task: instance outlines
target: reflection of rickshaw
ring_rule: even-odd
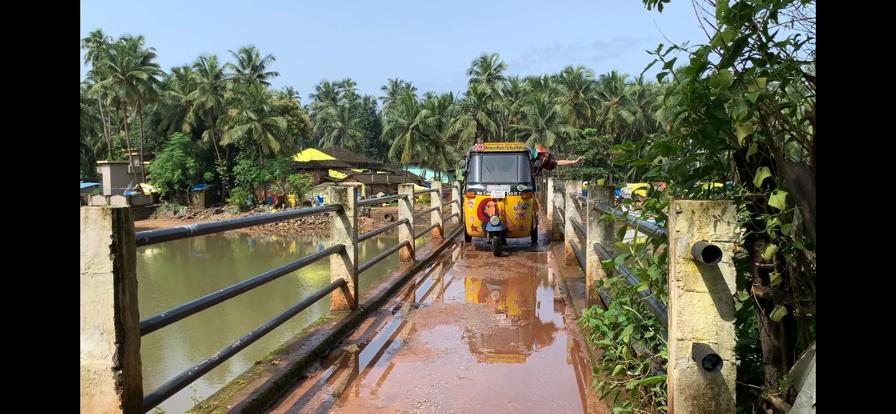
[[[466,159],[461,162],[465,177],[464,192],[463,220],[465,225],[465,241],[469,242],[474,237],[486,237],[490,240],[495,256],[499,256],[501,247],[506,244],[505,238],[518,238],[529,237],[533,246],[537,244],[537,204],[535,194],[537,190],[533,176],[533,166],[538,167],[540,162],[533,159],[531,149],[522,143],[485,143],[474,146]]]
[[[467,277],[464,282],[465,286],[465,302],[477,304],[492,304],[502,323],[498,326],[485,332],[473,332],[468,338],[468,345],[473,353],[480,362],[522,363],[533,350],[548,346],[553,342],[554,334],[558,329],[553,322],[544,323],[536,316],[536,291],[537,281],[535,276],[531,275],[502,280],[496,280]]]

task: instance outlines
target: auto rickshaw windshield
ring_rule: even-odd
[[[530,160],[527,153],[473,153],[468,164],[468,174],[467,178],[468,182],[479,183],[532,183],[532,176]]]

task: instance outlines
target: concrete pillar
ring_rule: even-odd
[[[343,210],[336,212],[331,212],[331,240],[334,245],[342,244],[346,250],[341,254],[330,255],[331,282],[341,278],[347,282],[345,288],[330,293],[331,302],[330,311],[347,311],[357,309],[358,287],[358,277],[357,228],[358,216],[356,207],[357,195],[354,186],[341,185],[328,188],[328,197],[331,204],[341,205]]]
[[[140,349],[140,339],[136,265],[136,248],[133,223],[128,207],[81,207],[80,212],[80,413],[142,413],[143,394]]]
[[[672,200],[668,221],[669,247],[669,325],[668,350],[669,354],[668,377],[669,414],[735,413],[735,312],[733,296],[736,292],[735,271],[733,259],[737,236],[736,207],[729,201]],[[703,264],[694,259],[691,248],[697,241],[706,241],[721,250],[721,261],[715,264]],[[721,366],[712,362],[720,357]],[[707,362],[710,370],[703,368]]]
[[[407,219],[408,223],[398,227],[399,231],[399,243],[409,241],[409,247],[405,247],[399,250],[400,261],[405,262],[410,262],[415,261],[415,244],[414,235],[415,231],[414,222],[414,206],[415,202],[413,193],[414,189],[414,184],[399,184],[398,194],[405,196],[398,200],[398,220]]]
[[[461,185],[460,181],[455,181],[451,187],[451,214],[457,214],[456,221],[462,225],[464,225],[462,219],[461,204],[463,201],[461,197]]]
[[[442,217],[442,194],[441,190],[442,188],[441,181],[430,180],[431,189],[438,190],[435,192],[431,193],[430,201],[430,208],[437,208],[437,210],[431,212],[430,224],[438,224],[438,227],[432,229],[431,233],[433,239],[439,239],[443,238],[444,228]]]
[[[584,225],[587,233],[588,246],[584,252],[586,265],[586,282],[587,302],[589,306],[600,301],[599,296],[595,288],[595,280],[604,279],[608,276],[601,265],[601,259],[592,246],[600,245],[612,254],[614,250],[614,226],[613,221],[605,220],[599,220],[602,214],[594,209],[596,204],[611,205],[614,195],[614,187],[602,185],[589,185],[586,201],[586,217]]]
[[[555,178],[549,178],[548,182],[549,188],[549,211],[551,214],[551,227],[549,227],[549,232],[551,241],[558,241],[563,240],[564,224],[558,210],[562,209],[565,210],[565,197],[562,191],[564,184],[562,180]]]
[[[577,265],[577,261],[572,245],[575,240],[580,249],[583,245],[579,240],[572,224],[573,219],[579,219],[579,222],[584,222],[580,218],[579,212],[572,198],[576,195],[581,194],[582,180],[565,180],[561,182],[565,185],[564,206],[565,215],[563,235],[564,235],[565,255],[565,265]]]

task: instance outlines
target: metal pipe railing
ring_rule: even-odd
[[[373,230],[363,233],[358,236],[358,242],[362,242],[366,240],[376,236],[389,230],[404,224],[406,224],[410,221],[407,219],[402,219],[395,222],[386,225],[377,229]]]
[[[668,314],[666,306],[658,300],[650,289],[637,292],[640,298],[645,305],[651,312],[661,323],[664,329],[668,330]],[[630,286],[635,286],[641,282],[631,272],[628,268],[622,265],[614,266],[625,279]],[[609,260],[613,259],[613,255],[605,248],[598,244],[594,244],[594,250],[602,260]]]
[[[574,217],[570,219],[573,228],[580,241],[586,241],[587,239],[586,235],[587,235],[586,231],[584,227],[578,219]]]
[[[668,234],[666,229],[654,223],[644,220],[640,220],[627,214],[619,209],[600,203],[594,204],[594,210],[596,211],[613,215],[637,231],[643,233],[649,237],[656,239],[661,239],[668,236]]]
[[[460,219],[460,214],[456,213],[453,213],[442,217],[443,222],[446,222],[452,218],[457,217],[459,221]]]
[[[249,227],[324,213],[340,211],[342,209],[341,205],[325,205],[300,209],[225,220],[170,228],[143,231],[135,233],[136,246],[143,246],[161,242],[186,238]]]
[[[230,344],[196,365],[182,372],[166,382],[143,398],[143,411],[147,412],[200,377],[213,369],[240,351],[253,343],[288,320],[313,304],[326,295],[338,288],[346,287],[346,282],[343,278],[332,282],[311,296],[304,299],[294,306]]]
[[[439,223],[435,223],[420,232],[415,234],[414,239],[420,238],[421,237],[431,230],[436,228],[439,227]]]
[[[342,289],[348,300],[351,299],[347,281],[341,278],[333,281],[325,287],[196,365],[174,377],[143,398],[145,412],[159,404],[260,338],[338,288]],[[304,267],[332,254],[345,252],[346,245],[340,244],[309,255],[169,310],[140,322],[140,335],[146,335]],[[307,208],[165,229],[154,230],[135,233],[136,244],[140,246],[288,220],[311,215],[343,211],[343,205],[327,205]],[[358,275],[403,248],[411,248],[413,242],[406,240],[388,249],[357,267],[352,276],[356,286]],[[355,241],[355,245],[402,225],[407,225],[412,219],[405,218],[359,235]],[[355,206],[373,205],[412,197],[409,193],[356,201]],[[417,217],[436,211],[441,212],[439,207],[433,207],[413,215]],[[415,235],[414,239],[441,225],[435,224]],[[463,206],[461,198],[444,202],[443,207],[454,203]],[[412,193],[416,195],[438,192],[437,188]],[[442,219],[460,218],[459,213],[452,213]],[[449,192],[456,187],[451,186],[443,190]],[[454,237],[459,229],[455,228]]]
[[[582,257],[582,253],[578,245],[579,244],[574,241],[570,241],[570,244],[577,260],[579,265],[582,270],[586,270],[586,267],[584,258]]]
[[[359,275],[387,257],[401,249],[402,247],[406,246],[410,247],[410,242],[404,241],[374,257],[358,266],[358,273]]]
[[[282,266],[232,285],[213,293],[204,296],[149,318],[140,322],[140,335],[144,336],[155,331],[224,301],[253,289],[313,263],[320,259],[336,253],[340,253],[345,250],[343,245],[337,245],[306,256]]]
[[[356,203],[356,206],[365,206],[379,204],[394,201],[404,197],[404,195],[392,195],[376,198],[368,198],[360,200]]]
[[[426,189],[428,190],[424,190],[413,192],[413,195],[418,196],[416,195],[421,195],[433,192],[436,192],[440,190],[438,189]]]
[[[441,207],[431,207],[433,208],[426,209],[414,214],[414,218],[416,218],[432,212],[440,210]]]

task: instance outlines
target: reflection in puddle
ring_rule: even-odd
[[[398,297],[398,303],[380,312],[343,343],[342,348],[322,363],[323,370],[315,374],[279,403],[273,412],[289,413],[332,412],[357,413],[385,412],[586,412],[588,405],[586,394],[590,381],[590,370],[577,341],[567,334],[563,302],[555,293],[548,270],[548,254],[543,252],[527,253],[499,259],[462,248],[456,248],[433,265]]]

